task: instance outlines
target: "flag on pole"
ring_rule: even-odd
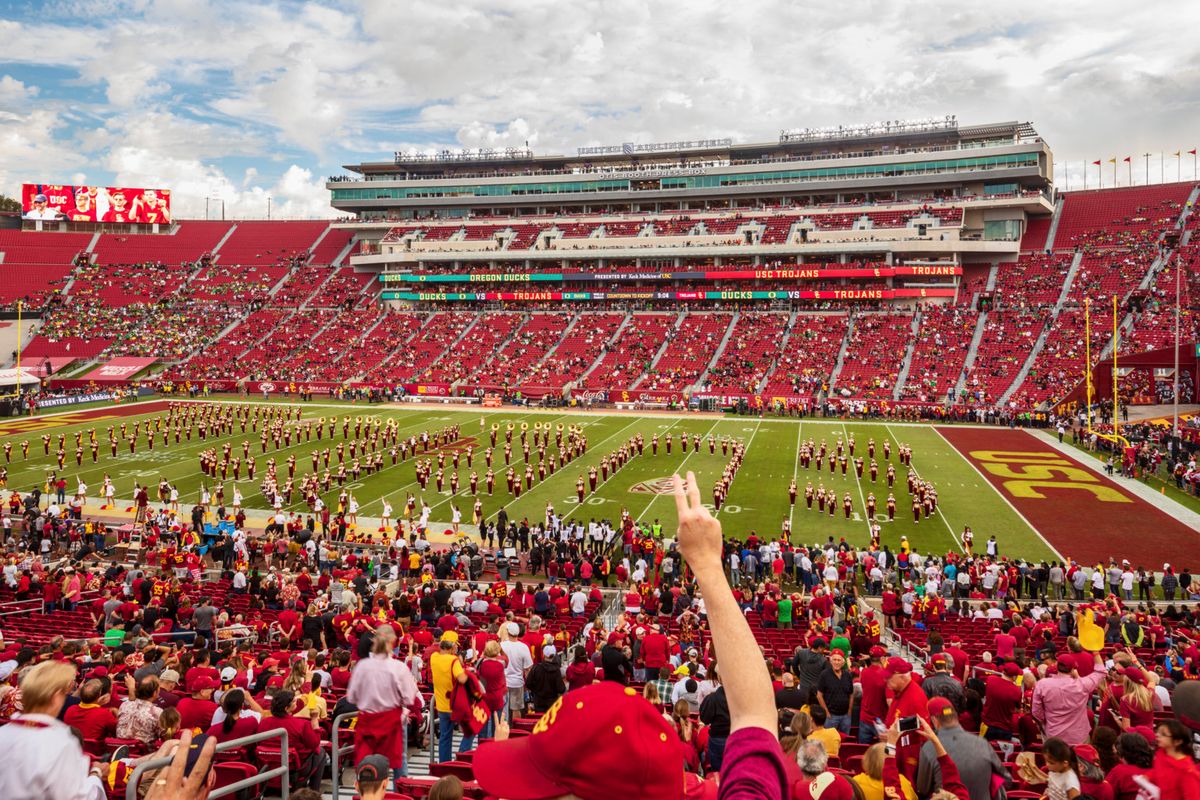
[[[1174,154],[1175,157],[1180,157],[1181,155],[1181,151],[1176,151]]]
[[[1100,160],[1092,161],[1093,165],[1099,166],[1103,163]]]
[[[1115,157],[1108,160],[1108,163],[1113,164],[1115,165],[1117,162]]]
[[[1189,154],[1193,155],[1197,155],[1197,149],[1192,149],[1186,152]]]
[[[1127,156],[1122,160],[1127,163],[1131,163],[1131,157],[1129,156]]]

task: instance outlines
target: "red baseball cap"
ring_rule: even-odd
[[[870,658],[875,659],[883,658],[888,655],[886,649],[879,645],[876,645],[871,647],[868,654]]]
[[[1122,674],[1134,683],[1144,686],[1148,685],[1148,679],[1145,672],[1141,669],[1135,666],[1130,666],[1122,669]]]
[[[1011,677],[1016,677],[1023,674],[1023,670],[1020,665],[1015,662],[1006,662],[1002,667],[1004,675]]]
[[[956,713],[953,705],[948,699],[938,696],[929,700],[927,704],[928,711],[931,717],[937,717]]]
[[[907,674],[912,672],[913,668],[912,664],[903,658],[897,657],[891,657],[884,665],[884,669],[889,675],[902,674]]]
[[[539,721],[530,736],[486,744],[479,748],[473,761],[475,779],[488,794],[512,800],[547,800],[571,793],[585,800],[606,800],[613,797],[646,797],[681,800],[684,790],[684,762],[677,734],[661,714],[634,690],[608,681],[575,690],[560,698]]]

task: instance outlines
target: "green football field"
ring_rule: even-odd
[[[637,415],[497,409],[488,412],[317,402],[299,404],[303,421],[336,415],[394,418],[403,437],[458,424],[463,436],[476,438],[474,468],[479,474],[484,513],[490,519],[503,504],[510,518],[544,519],[547,503],[571,519],[618,519],[623,509],[646,523],[659,518],[670,533],[675,507],[664,480],[677,471],[695,471],[707,501],[728,459],[719,447],[710,455],[706,436],[740,438],[748,448],[719,516],[727,536],[779,536],[783,520],[791,520],[794,542],[824,542],[829,535],[863,545],[870,539],[864,501],[868,493],[876,494],[883,543],[894,547],[905,535],[919,552],[942,552],[959,548],[958,536],[967,524],[974,530],[977,549],[994,533],[1008,554],[1037,558],[1051,557],[1051,551],[1038,535],[930,425],[739,417]],[[245,439],[259,463],[255,481],[243,476],[238,483],[247,509],[268,509],[260,488],[267,458],[274,457],[284,478],[289,454],[297,457],[297,482],[311,468],[311,451],[330,447],[330,439],[293,442],[291,447],[261,453],[258,434],[238,430],[230,437],[174,443],[147,451],[143,435],[134,454],[122,443],[115,458],[110,455],[106,427],[164,415],[165,409],[146,415],[144,403],[1,423],[0,445],[14,443],[8,486],[24,491],[40,485],[57,465],[52,444],[50,457],[43,454],[41,435],[66,433],[68,493],[82,476],[94,504],[105,474],[113,477],[119,506],[128,505],[135,481],[156,486],[162,477],[179,487],[183,504],[195,503],[202,483],[213,484],[200,472],[198,452],[230,442],[238,454]],[[515,424],[513,466],[524,472],[519,436],[522,424],[581,425],[589,441],[588,452],[532,487],[517,500],[507,492],[503,454],[504,428]],[[389,456],[382,471],[347,484],[361,503],[360,516],[379,517],[385,496],[400,516],[407,492],[424,497],[432,508],[432,521],[450,522],[452,502],[469,523],[474,500],[468,491],[469,468],[461,461],[459,495],[451,496],[448,481],[440,494],[432,483],[421,493],[411,458],[392,467]],[[856,477],[852,461],[846,476],[799,466],[798,445],[809,439],[830,444],[851,435],[857,440],[857,454],[865,457],[868,438],[877,441],[878,483]],[[575,479],[638,433],[646,439],[644,455],[636,456],[578,504]],[[903,467],[897,459],[901,442],[913,448],[912,468],[938,488],[939,512],[914,525]],[[804,488],[809,481],[836,492],[839,500],[834,517],[805,509]],[[892,441],[891,461],[896,467],[897,520],[887,523],[884,440]],[[486,496],[483,454],[493,422],[502,428],[492,466],[496,473],[495,495]],[[81,468],[75,465],[74,432],[95,428],[101,447],[97,464],[87,449]],[[657,456],[651,454],[650,440],[654,434],[676,436],[670,456],[661,443]],[[682,452],[678,436],[683,432],[701,435],[701,449]],[[789,506],[787,486],[794,475],[800,488],[795,508]],[[853,518],[845,520],[840,499],[849,491],[854,505]],[[323,499],[334,509],[339,489],[336,481]],[[30,441],[29,460],[21,459],[19,442]],[[233,480],[227,480],[225,497],[231,503]],[[306,504],[297,501],[290,509],[306,512]],[[333,443],[342,442],[340,421]],[[14,433],[13,425],[30,427]]]

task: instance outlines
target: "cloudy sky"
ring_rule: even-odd
[[[670,0],[365,0],[361,2],[255,3],[208,0],[84,0],[16,3],[0,0],[0,193],[15,195],[23,181],[171,187],[178,215],[203,215],[206,197],[223,197],[230,217],[264,217],[269,194],[275,216],[330,217],[324,177],[355,161],[384,159],[396,149],[524,145],[541,152],[572,152],[576,146],[730,136],[739,141],[770,140],[785,128],[957,114],[961,122],[1030,120],[1050,143],[1072,189],[1081,186],[1083,161],[1135,156],[1134,182],[1145,181],[1143,153],[1150,152],[1151,181],[1158,180],[1161,151],[1173,175],[1176,151],[1200,145],[1200,3],[1055,2],[949,3],[864,0],[857,2]],[[1184,155],[1184,178],[1192,174],[1192,159]]]

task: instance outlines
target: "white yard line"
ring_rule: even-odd
[[[761,425],[761,420],[756,423],[755,428],[750,438],[747,442],[745,450],[747,457],[750,451],[750,447]],[[714,509],[713,517],[719,517],[720,511],[719,509]],[[730,485],[730,489],[732,491],[733,481],[736,481],[736,473],[733,480]]]
[[[959,537],[955,532],[945,515],[941,503],[939,503],[935,513],[942,520],[950,534],[955,544],[961,551],[965,553],[965,549]],[[900,443],[891,430],[890,426],[885,425],[885,429],[896,444],[898,449]],[[921,474],[918,470],[918,477]],[[910,466],[912,466],[911,460],[910,458]]]
[[[873,520],[867,517],[865,496],[862,486],[862,481],[857,471],[852,462],[849,466],[854,469],[856,485],[860,496],[861,507],[863,510],[863,515],[868,531],[868,536],[870,536],[871,528]],[[843,421],[842,426],[845,439],[848,442],[850,435],[845,423]],[[855,456],[850,456],[848,452],[846,456],[852,460]],[[836,493],[835,495],[835,503],[836,501]]]
[[[696,449],[692,449],[684,458],[680,463],[675,473],[686,476],[683,466],[696,453]],[[650,501],[639,515],[635,518],[635,522],[640,522],[641,520],[661,495],[653,495]],[[715,428],[725,419],[720,419],[715,422],[705,434],[701,436],[702,440],[712,433]]]
[[[612,439],[615,436],[621,433],[640,420],[640,418],[634,420],[621,428],[620,428],[594,444],[589,443],[589,452],[594,451],[597,446]],[[529,491],[531,491],[547,481],[551,480],[555,476],[550,476],[544,481],[540,481],[534,484]],[[493,512],[484,519],[485,522],[495,517],[499,509],[497,511]],[[513,497],[509,502],[516,502],[519,498]],[[508,505],[506,503],[501,505]]]
[[[963,454],[948,440],[944,437],[936,426],[929,427],[942,438],[950,449],[954,453],[975,470],[984,485],[992,489],[1046,546],[1065,565],[1067,561],[1041,533],[1016,507],[1001,491],[997,490],[976,465]]]
[[[577,503],[567,514],[563,515],[562,520],[564,522],[569,519],[579,510],[586,505]],[[600,481],[597,485],[596,492],[599,492],[603,486],[616,477],[617,472],[612,472],[607,479]],[[667,426],[666,430],[669,431],[682,420],[676,420]],[[584,498],[596,493],[590,492]],[[622,431],[628,428],[628,425],[621,429]]]
[[[802,428],[802,423],[797,426],[797,435],[793,474],[793,481],[798,481],[798,467],[799,451],[802,445],[802,440],[801,436]],[[794,503],[789,503],[789,530],[792,529],[795,505]]]

